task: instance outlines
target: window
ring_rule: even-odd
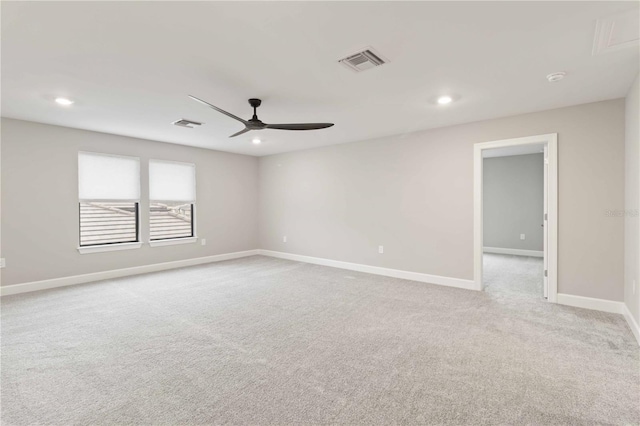
[[[80,247],[87,246],[107,244],[134,242],[138,242],[138,203],[116,203],[80,202]]]
[[[126,248],[135,248],[140,246],[139,229],[139,210],[140,186],[139,179],[140,165],[139,158],[80,152],[78,156],[79,202],[79,213],[80,221],[79,244],[81,252],[91,252],[90,248],[97,248],[111,246],[110,249],[119,249],[116,244],[139,243],[130,245]],[[96,251],[105,251],[101,249]]]
[[[189,203],[170,203],[150,202],[150,241],[166,239],[190,237],[194,237],[193,222],[193,204]]]
[[[194,224],[196,191],[195,184],[195,164],[155,160],[150,160],[149,164],[150,218],[150,243],[182,239],[181,243],[195,241],[195,228]]]

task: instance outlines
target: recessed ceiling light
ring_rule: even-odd
[[[253,140],[252,138],[252,143],[257,145],[261,143],[261,140],[258,138],[254,138]]]
[[[442,96],[437,99],[438,104],[444,105],[447,104],[451,103],[453,99],[449,96]]]
[[[566,74],[565,72],[558,72],[547,75],[546,77],[549,82],[556,82],[561,80],[565,78]]]
[[[61,105],[68,106],[74,103],[75,102],[66,98],[59,97],[55,99],[55,102]]]

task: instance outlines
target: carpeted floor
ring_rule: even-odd
[[[515,291],[495,271],[508,257],[488,257],[487,261],[487,292],[474,292],[270,258],[258,256],[231,261],[2,298],[2,424],[127,424],[182,425],[223,423],[273,425],[294,424],[640,424],[640,350],[622,316],[550,304],[533,295]],[[534,259],[524,275],[526,282],[541,271]]]
[[[544,302],[543,277],[544,266],[542,258],[534,257],[483,253],[483,279],[485,290],[496,300],[504,299],[508,303],[512,303],[517,299],[522,299],[526,302],[530,302],[534,299]]]

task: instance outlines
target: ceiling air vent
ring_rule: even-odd
[[[189,128],[195,128],[192,126],[199,126],[203,124],[203,123],[193,121],[186,119],[181,119],[171,123],[177,126]]]
[[[338,61],[351,70],[358,72],[362,71],[382,65],[389,62],[385,59],[371,48],[366,49]]]

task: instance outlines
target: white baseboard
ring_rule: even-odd
[[[624,306],[624,310],[623,314],[636,339],[639,345],[640,345],[640,327],[639,325],[634,318],[625,303]]]
[[[184,267],[233,259],[245,257],[260,254],[258,249],[246,251],[222,254],[197,258],[188,259],[121,269],[66,277],[45,280],[19,284],[4,286],[0,287],[0,295],[3,296],[35,291],[73,285],[140,274]]]
[[[559,304],[576,307],[613,313],[623,314],[625,306],[623,302],[600,299],[567,294],[557,293],[557,303]]]
[[[542,251],[531,250],[515,249],[505,248],[487,247],[483,247],[483,252],[489,253],[502,254],[538,257],[544,257],[544,252]]]
[[[639,345],[640,345],[640,328],[624,302],[613,301],[609,300],[592,298],[586,297],[559,293],[557,296],[557,303],[564,305],[588,309],[602,311],[611,313],[622,314],[625,318]]]
[[[268,250],[259,250],[259,254],[267,256],[302,262],[332,267],[385,276],[428,283],[471,290],[479,290],[473,280],[454,278],[400,270],[386,268],[327,259]]]
[[[244,251],[141,266],[87,274],[45,280],[0,287],[0,296],[4,296],[92,282],[97,281],[166,270],[234,259],[256,255],[261,255],[367,273],[470,290],[479,290],[473,280],[447,277],[347,262],[261,249]],[[557,297],[557,304],[620,314],[624,316],[640,346],[640,327],[625,304],[621,302],[559,293]]]

